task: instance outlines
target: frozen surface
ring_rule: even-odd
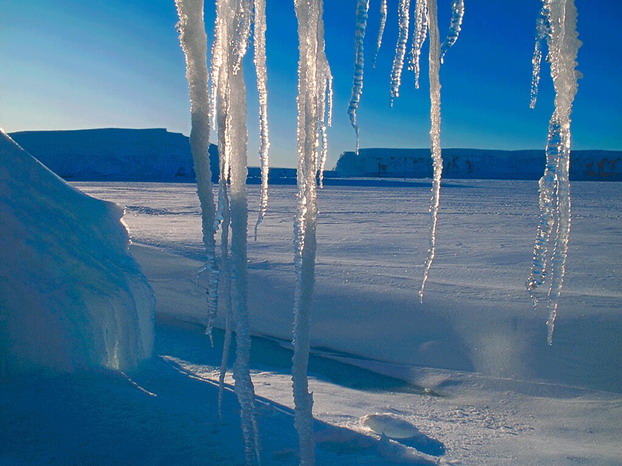
[[[2,243],[0,250],[0,375],[49,372],[68,372],[91,367],[126,369],[151,355],[154,302],[152,291],[135,260],[128,253],[128,234],[120,220],[123,212],[119,206],[89,197],[64,182],[18,146],[5,133],[0,133],[0,236]]]
[[[446,202],[440,211],[437,261],[430,275],[425,303],[418,304],[417,287],[427,249],[427,237],[416,233],[427,231],[429,183],[404,182],[405,187],[327,187],[318,192],[323,210],[318,219],[317,285],[313,308],[312,346],[329,348],[387,362],[479,372],[491,376],[541,381],[622,392],[622,292],[622,247],[622,183],[575,183],[574,236],[569,257],[566,292],[560,299],[563,315],[558,323],[556,343],[550,348],[546,342],[546,312],[535,314],[523,284],[530,269],[533,228],[538,218],[537,181],[446,181]],[[249,307],[253,332],[289,340],[295,279],[291,246],[291,222],[295,209],[295,186],[274,187],[274,204],[265,221],[265,237],[249,244]],[[193,197],[193,185],[143,184],[82,184],[78,186],[97,196],[130,205],[125,218],[135,242],[159,248],[166,257],[182,256],[191,263],[200,256],[198,204]],[[194,306],[189,289],[169,301],[164,284],[155,286],[160,312],[203,323],[202,302]],[[249,187],[250,205],[256,205],[257,187]],[[171,284],[179,283],[180,273],[173,273]],[[191,270],[187,285],[191,286],[195,270]]]
[[[403,187],[361,186],[327,187],[319,192],[322,212],[318,220],[318,260],[309,389],[314,393],[316,464],[433,464],[439,462],[492,465],[507,464],[617,464],[621,462],[622,373],[621,360],[622,256],[622,185],[618,183],[574,183],[573,240],[554,346],[546,345],[546,313],[535,314],[523,285],[530,263],[533,228],[538,216],[537,182],[446,181],[439,225],[438,253],[423,306],[417,300],[418,279],[427,245],[426,230],[430,184],[401,180]],[[156,291],[161,325],[156,328],[155,361],[124,377],[109,375],[0,383],[0,462],[91,463],[242,464],[244,460],[238,410],[230,376],[223,402],[223,422],[217,421],[217,399],[222,333],[215,329],[215,346],[212,350],[200,324],[174,328],[172,318],[198,323],[205,320],[204,293],[195,283],[196,270],[201,266],[200,217],[194,185],[166,184],[80,183],[76,186],[94,195],[129,206],[125,217],[133,239],[132,250]],[[256,391],[263,464],[298,464],[291,395],[291,310],[295,283],[291,247],[291,222],[295,208],[295,187],[277,186],[258,242],[249,242],[249,305],[254,334],[273,337],[252,339],[251,368]],[[360,422],[362,418],[381,413],[380,425],[403,433],[415,427],[420,434],[404,438],[382,438]],[[259,186],[249,188],[250,204],[258,206]]]

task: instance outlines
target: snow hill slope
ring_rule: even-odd
[[[69,186],[16,144],[4,133],[0,133],[0,236],[2,243],[0,250],[0,376],[37,372],[66,372],[88,367],[129,368],[151,355],[153,341],[153,312],[155,304],[152,291],[135,260],[128,253],[128,233],[120,221],[123,211],[119,206],[92,198]]]
[[[447,178],[468,179],[501,179],[538,180],[542,175],[545,162],[545,152],[541,150],[519,150],[515,151],[447,148],[443,150],[443,176]],[[339,177],[391,177],[428,178],[432,177],[432,166],[429,149],[364,148],[359,151],[358,157],[354,152],[342,152],[335,169]],[[586,150],[573,150],[571,155],[570,178],[575,181],[622,181],[622,151]]]

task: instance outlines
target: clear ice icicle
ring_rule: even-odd
[[[536,23],[536,29],[534,51],[532,59],[532,78],[530,94],[530,108],[535,108],[539,87],[541,63],[542,59],[542,50],[544,42],[550,31],[550,21],[549,14],[550,0],[547,0],[543,2],[541,11]]]
[[[201,208],[203,241],[206,254],[206,270],[208,270],[208,318],[207,333],[211,336],[211,331],[218,307],[218,286],[219,274],[216,257],[215,236],[214,226],[215,222],[215,206],[211,180],[211,172],[209,159],[210,113],[210,102],[208,89],[207,50],[207,41],[203,13],[203,0],[175,0],[179,19],[178,27],[180,44],[185,56],[186,64],[186,75],[188,82],[191,107],[191,126],[190,143],[197,183],[197,191]]]
[[[574,0],[543,0],[543,11],[548,23],[546,34],[551,71],[555,92],[555,109],[550,121],[546,151],[546,165],[544,174],[540,181],[540,215],[534,248],[532,269],[526,285],[536,304],[536,289],[547,281],[549,285],[546,300],[549,315],[547,322],[547,342],[552,345],[559,300],[564,280],[571,224],[571,204],[569,174],[571,140],[570,117],[578,86],[577,56],[581,43],[578,39],[577,28],[577,14]]]
[[[364,42],[367,24],[369,5],[369,0],[357,0],[356,15],[355,42],[355,65],[354,74],[351,97],[348,108],[348,114],[352,125],[356,134],[356,148],[355,152],[358,156],[359,150],[359,145],[360,137],[359,128],[357,120],[357,112],[363,90],[364,70]]]
[[[316,247],[317,185],[316,177],[321,155],[322,122],[330,112],[331,104],[325,100],[331,96],[330,71],[324,51],[323,1],[294,0],[298,25],[299,53],[298,73],[297,122],[297,152],[298,156],[297,175],[298,192],[296,214],[294,222],[294,265],[296,273],[296,287],[294,303],[293,343],[294,347],[292,374],[295,415],[294,421],[299,440],[299,461],[301,465],[314,465],[314,441],[312,408],[314,399],[308,389],[307,371],[310,346],[310,325],[314,280]]]
[[[388,13],[388,9],[387,0],[382,0],[380,4],[380,20],[378,33],[373,57],[372,66],[375,69],[378,54],[381,47]]]
[[[257,238],[258,229],[264,218],[267,210],[269,193],[269,179],[269,151],[270,143],[269,136],[268,113],[267,77],[266,56],[266,42],[265,38],[266,30],[266,23],[265,0],[254,0],[254,61],[257,77],[257,86],[259,102],[259,121],[260,137],[259,150],[261,177],[261,190],[259,212],[254,231],[255,241]]]
[[[433,166],[432,195],[430,209],[430,242],[427,259],[425,263],[422,284],[419,292],[420,300],[422,301],[426,284],[431,266],[435,256],[436,240],[436,234],[440,201],[440,193],[442,170],[442,160],[440,134],[441,117],[440,68],[440,43],[437,13],[437,5],[436,0],[428,0],[427,10],[428,14],[427,20],[430,33],[429,56],[429,72],[431,108],[430,113],[431,124],[430,135]]]
[[[452,15],[449,32],[447,37],[441,45],[441,51],[440,60],[441,64],[444,63],[444,57],[447,52],[456,42],[460,33],[462,25],[464,13],[464,0],[453,0],[452,5]]]
[[[219,142],[222,170],[221,192],[223,196],[223,236],[230,217],[230,253],[226,268],[230,269],[230,291],[232,314],[236,321],[236,358],[233,368],[233,377],[235,381],[235,390],[240,406],[241,425],[243,434],[245,457],[247,464],[255,464],[260,462],[259,447],[259,435],[256,420],[254,400],[254,389],[250,375],[250,326],[247,305],[247,233],[248,212],[246,190],[247,164],[246,91],[241,57],[238,64],[238,52],[247,48],[240,43],[248,41],[248,37],[240,36],[241,15],[244,10],[239,5],[247,0],[218,0],[216,6],[217,12],[216,27],[218,35],[217,40],[220,50],[215,50],[214,57],[219,60],[217,91],[217,113]],[[250,32],[250,28],[241,28],[245,35]],[[227,191],[227,178],[230,183]]]
[[[394,59],[391,74],[391,85],[390,89],[391,105],[395,98],[399,97],[399,88],[401,84],[401,77],[403,69],[409,30],[410,12],[410,0],[399,0],[398,15],[399,30]]]
[[[427,0],[416,0],[415,11],[415,26],[413,34],[412,50],[411,54],[412,66],[415,77],[415,88],[419,89],[420,63],[420,58],[422,47],[427,35],[427,30],[428,26],[427,21]]]

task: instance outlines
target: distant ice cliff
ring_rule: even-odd
[[[545,150],[518,150],[514,151],[474,149],[450,149],[443,149],[443,172],[445,178],[474,179],[515,179],[536,180],[541,177],[545,161]],[[432,166],[429,149],[367,148],[361,148],[358,156],[353,152],[345,152],[340,156],[335,169],[337,177],[387,177],[428,178],[432,177]],[[574,150],[571,154],[570,178],[575,181],[593,180],[598,181],[622,181],[622,151],[588,150]]]

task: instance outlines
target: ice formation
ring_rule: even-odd
[[[267,110],[268,104],[266,54],[266,44],[265,40],[266,28],[266,10],[265,0],[254,0],[254,62],[257,75],[257,87],[259,98],[259,112],[260,144],[259,148],[261,179],[261,192],[260,205],[258,217],[255,227],[255,239],[257,239],[257,232],[259,226],[262,222],[267,210],[268,202],[269,150],[270,145],[269,136],[268,114]]]
[[[559,298],[564,280],[571,222],[571,207],[569,173],[571,138],[570,128],[572,105],[578,88],[577,81],[578,75],[576,59],[580,45],[576,28],[577,16],[574,0],[543,0],[542,19],[538,20],[537,41],[543,30],[547,31],[548,56],[555,92],[555,109],[550,121],[546,151],[546,167],[539,184],[540,219],[537,229],[531,273],[527,281],[527,287],[536,305],[536,290],[548,280],[548,290],[546,296],[546,302],[549,314],[547,322],[547,342],[552,343]],[[534,67],[538,64],[534,61]]]
[[[209,259],[214,261],[210,268],[209,294],[216,307],[210,307],[208,333],[213,323],[218,303],[215,298],[218,287],[218,271],[216,267],[214,232],[219,222],[222,228],[221,259],[222,268],[227,272],[223,287],[229,294],[225,300],[227,316],[226,342],[221,367],[221,388],[228,359],[232,320],[236,322],[236,358],[233,369],[235,389],[241,408],[241,421],[246,462],[250,464],[260,463],[259,434],[255,414],[255,396],[250,374],[250,327],[247,306],[247,253],[248,213],[246,187],[247,167],[246,89],[242,60],[247,50],[255,4],[249,0],[219,0],[216,5],[216,21],[212,71],[212,96],[217,102],[210,106],[207,84],[207,47],[202,0],[177,0],[180,23],[180,40],[186,56],[187,72],[190,90],[192,121],[191,146],[193,132],[197,131],[205,138],[197,141],[201,150],[209,137],[209,114],[214,112],[218,123],[218,138],[221,161],[221,182],[219,188],[219,200],[218,217],[214,211],[213,195],[210,183],[208,197],[199,190],[203,215],[204,239],[206,230],[212,234],[205,243]],[[266,110],[265,94],[260,91],[260,113]],[[262,131],[262,142],[266,143],[267,134]],[[265,87],[265,65],[261,81]],[[196,63],[202,63],[198,75]],[[200,177],[197,169],[197,181],[200,187]],[[198,157],[203,163],[203,152]],[[212,209],[206,215],[205,208]],[[204,197],[211,202],[204,202]]]
[[[412,67],[415,77],[415,88],[419,88],[420,62],[420,56],[422,47],[427,35],[427,0],[416,0],[415,13],[415,26],[413,36],[411,56],[412,62]]]
[[[178,28],[180,43],[186,59],[186,76],[188,81],[191,107],[191,127],[190,142],[197,183],[197,193],[201,204],[203,241],[206,254],[206,269],[208,273],[208,318],[207,333],[210,334],[218,309],[218,290],[219,272],[217,263],[214,226],[215,222],[215,206],[211,178],[211,170],[209,162],[210,110],[210,102],[208,90],[208,71],[206,62],[207,50],[207,37],[205,30],[203,15],[203,0],[175,0],[179,18]]]
[[[92,198],[71,187],[17,145],[4,132],[0,132],[0,233],[3,243],[0,253],[0,376],[39,373],[60,373],[96,367],[124,370],[151,356],[153,340],[153,315],[155,303],[152,291],[135,260],[128,253],[129,238],[121,219],[123,212],[119,206]]]
[[[356,136],[356,147],[355,151],[358,155],[360,137],[357,119],[357,112],[363,89],[364,63],[364,40],[366,31],[369,6],[369,0],[357,0],[356,15],[355,46],[355,65],[354,78],[351,97],[348,108],[348,112],[351,124],[355,130]]]
[[[536,24],[536,33],[534,51],[532,59],[532,80],[530,96],[530,108],[535,108],[538,92],[540,77],[540,72],[542,57],[542,50],[544,43],[544,41],[550,32],[549,15],[549,2],[544,2]]]
[[[440,190],[443,165],[442,160],[440,134],[441,114],[440,101],[441,97],[440,72],[440,37],[438,25],[436,0],[428,0],[427,15],[427,20],[430,38],[429,51],[429,72],[431,108],[430,113],[431,127],[430,131],[431,151],[433,166],[432,195],[430,209],[430,230],[428,255],[425,262],[422,282],[419,294],[421,300],[423,300],[424,292],[430,269],[435,256],[436,234],[440,201]]]
[[[461,30],[464,13],[464,0],[454,0],[452,3],[452,15],[449,33],[446,39],[441,45],[441,52],[440,59],[441,65],[444,61],[444,57],[448,50],[455,44],[458,39],[459,34]]]
[[[324,50],[323,0],[312,2],[295,0],[295,8],[298,24],[299,50],[297,108],[298,106],[297,141],[298,165],[297,178],[298,188],[296,217],[294,223],[294,238],[296,282],[293,337],[294,350],[292,374],[295,409],[295,425],[298,432],[300,448],[300,464],[309,465],[314,463],[314,442],[312,408],[313,402],[312,395],[308,390],[307,370],[310,345],[310,325],[315,265],[316,243],[317,195],[316,175],[321,163],[325,133],[326,110],[330,109],[329,94],[331,74]]]
[[[390,94],[391,98],[391,105],[393,100],[399,96],[399,88],[401,84],[401,78],[405,57],[409,30],[410,14],[410,0],[399,0],[398,14],[399,28],[397,44],[391,74]]]
[[[372,67],[375,68],[376,63],[378,54],[381,47],[387,18],[388,12],[387,0],[382,0],[380,6],[380,20],[378,33],[372,63]]]

